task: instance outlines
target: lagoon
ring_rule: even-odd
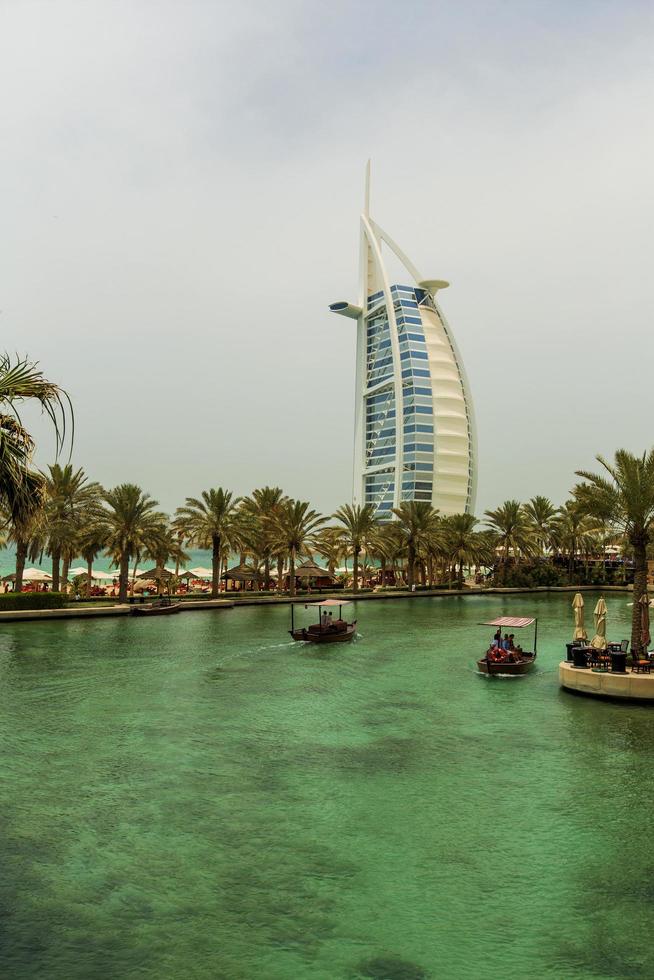
[[[287,607],[253,607],[143,622],[134,618],[3,625],[0,634],[0,774],[3,792],[0,838],[2,931],[0,974],[16,980],[40,976],[53,980],[108,978],[264,980],[349,980],[370,976],[390,980],[651,977],[654,973],[651,937],[653,881],[650,853],[653,709],[579,698],[559,690],[557,667],[571,629],[571,594],[394,600],[358,604],[360,640],[325,651],[290,642]],[[487,679],[474,671],[489,632],[475,624],[496,614],[539,615],[539,661],[534,675],[508,680]],[[627,595],[608,596],[610,639],[629,635]],[[586,595],[589,616],[597,596]]]

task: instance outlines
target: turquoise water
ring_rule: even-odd
[[[186,614],[168,619],[2,625],[0,636],[1,821],[0,826],[0,976],[70,980],[98,978],[321,980],[452,978],[450,979],[654,977],[651,924],[654,881],[650,847],[654,711],[578,698],[558,690],[557,663],[571,623],[569,595],[555,597],[430,599],[359,603],[359,642],[323,652],[287,641],[288,609],[280,607]],[[492,614],[539,612],[541,647],[537,672],[528,678],[489,680],[476,674],[474,662],[489,632],[475,625]],[[610,638],[628,636],[626,595],[608,598]]]

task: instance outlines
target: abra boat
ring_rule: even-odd
[[[490,646],[485,656],[477,661],[477,665],[480,672],[492,676],[514,676],[526,674],[533,669],[537,654],[537,619],[526,617],[500,617],[479,625],[495,627],[500,630],[519,629],[535,624],[533,652],[525,652],[519,647],[511,651],[507,651],[493,645]]]
[[[289,632],[293,639],[297,641],[306,641],[314,643],[326,643],[347,642],[352,640],[356,631],[357,621],[347,622],[342,619],[342,606],[349,603],[333,599],[327,599],[317,603],[305,604],[305,609],[312,608],[319,608],[319,622],[302,628],[295,628],[294,621],[294,605],[291,603],[291,628]],[[338,607],[339,613],[337,620],[332,620],[330,612],[334,607]]]
[[[182,605],[181,601],[173,602],[167,598],[163,598],[154,602],[140,605],[135,605],[130,608],[131,615],[170,615],[180,612]]]

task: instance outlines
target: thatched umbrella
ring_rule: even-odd
[[[166,583],[168,586],[168,591],[170,594],[170,581],[176,576],[163,567],[157,567],[152,569],[146,570],[138,574],[137,578],[141,580],[145,580],[157,582],[160,591],[161,583]]]
[[[575,628],[573,638],[574,641],[587,639],[587,633],[584,627],[584,598],[578,591],[575,595],[572,605],[574,613]]]
[[[593,648],[603,650],[607,648],[606,631],[606,625],[607,607],[604,598],[601,596],[597,603],[594,611],[595,635],[592,639],[590,644]]]
[[[327,569],[323,569],[310,560],[295,568],[295,573],[296,577],[305,578],[328,578],[333,580],[334,576]]]
[[[260,577],[259,573],[253,568],[244,563],[226,570],[220,577],[226,581],[230,579],[244,584],[248,582],[257,581]]]

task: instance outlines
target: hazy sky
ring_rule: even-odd
[[[72,395],[77,425],[73,461],[102,483],[138,482],[169,509],[208,486],[222,485],[240,493],[269,482],[328,511],[351,497],[355,334],[353,322],[326,312],[329,301],[356,297],[359,216],[365,160],[373,158],[372,213],[428,277],[446,278],[453,284],[440,298],[467,366],[477,417],[479,441],[479,513],[507,498],[545,493],[561,501],[579,468],[622,445],[640,451],[652,445],[654,218],[654,7],[648,2],[586,0],[498,2],[222,2],[146,0],[0,0],[0,326],[3,348],[29,354]],[[51,441],[37,421],[41,465],[51,459]]]

